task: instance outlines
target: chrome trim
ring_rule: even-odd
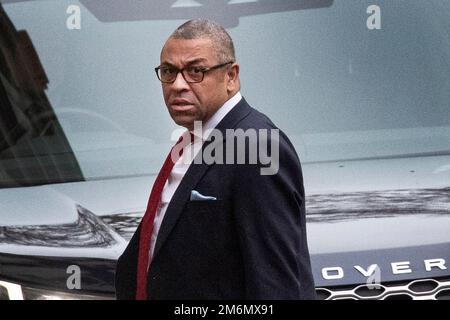
[[[424,279],[407,281],[402,284],[394,283],[387,283],[376,285],[377,288],[384,290],[383,292],[372,296],[363,296],[357,293],[357,290],[365,288],[369,290],[369,285],[364,284],[362,285],[358,285],[351,289],[339,289],[339,287],[329,288],[318,288],[316,289],[318,296],[325,300],[355,300],[353,299],[362,300],[383,300],[397,296],[407,296],[414,300],[438,300],[436,296],[443,291],[448,290],[450,291],[450,278],[444,278],[442,279]],[[433,289],[423,291],[411,289],[411,286],[420,284],[431,285]],[[371,284],[370,286],[374,287],[375,285]]]

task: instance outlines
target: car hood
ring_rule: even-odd
[[[431,277],[438,277],[448,275],[445,264],[450,258],[450,187],[440,189],[397,190],[364,192],[356,192],[310,196],[310,202],[308,220],[308,235],[315,280],[318,286],[336,286],[362,283],[366,283],[369,277],[374,275],[373,268],[377,268],[382,281],[393,281]]]
[[[420,180],[419,174],[409,174],[416,183],[412,183],[403,177],[397,177],[404,185],[395,184],[393,189],[383,185],[387,179],[395,179],[396,159],[384,160],[386,164],[377,167],[390,169],[376,171],[378,179],[371,184],[369,180],[374,164],[370,161],[335,162],[316,164],[304,164],[305,186],[311,190],[307,195],[307,218],[308,238],[316,286],[337,286],[365,282],[375,265],[381,270],[382,281],[387,281],[432,276],[448,275],[447,271],[439,267],[430,268],[430,264],[439,265],[439,259],[450,261],[450,189],[446,184],[449,180],[448,157],[429,157],[402,161],[404,170],[412,168],[424,176],[423,188],[416,182]],[[113,261],[121,254],[136,228],[143,214],[154,175],[137,177],[69,183],[44,186],[0,190],[0,200],[2,216],[0,228],[0,253],[10,256],[33,256],[70,259],[103,259]],[[359,176],[357,181],[343,181],[336,178],[336,170],[330,170],[336,166],[349,170],[358,165],[358,172],[367,172],[367,176]],[[433,186],[426,183],[437,170],[441,170],[433,178]],[[366,187],[360,185],[367,182]]]

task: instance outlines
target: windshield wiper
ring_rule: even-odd
[[[450,156],[450,150],[442,150],[438,151],[426,152],[414,153],[410,153],[400,154],[388,155],[372,156],[366,157],[344,158],[326,160],[310,161],[304,161],[305,164],[309,164],[337,162],[360,161],[371,160],[382,160],[397,159],[412,158],[427,157],[446,156]]]

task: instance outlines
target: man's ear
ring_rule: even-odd
[[[239,66],[237,63],[233,63],[229,69],[227,71],[227,76],[228,80],[227,81],[227,88],[228,92],[234,92],[239,90],[240,81],[239,80]]]

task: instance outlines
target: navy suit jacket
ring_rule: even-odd
[[[236,164],[191,164],[169,204],[159,232],[150,268],[147,286],[149,299],[315,299],[315,293],[306,238],[304,189],[300,162],[293,146],[284,133],[279,130],[279,169],[276,175],[260,175],[261,164]],[[116,298],[121,299],[135,299],[136,275],[140,225],[117,263],[116,276]],[[275,125],[263,114],[252,108],[242,99],[223,119],[216,128],[222,131],[225,139],[225,129],[276,129]],[[204,195],[215,196],[218,200],[190,201],[191,190],[196,190]]]

